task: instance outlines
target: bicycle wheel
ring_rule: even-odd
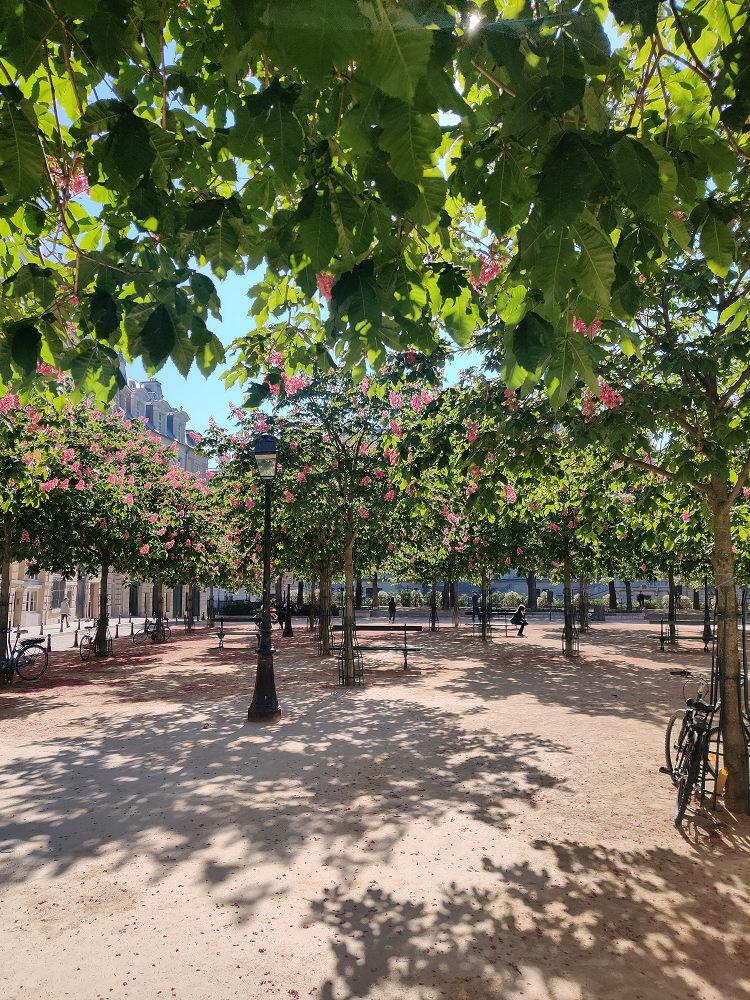
[[[678,782],[675,778],[674,773],[674,764],[677,759],[684,740],[685,732],[684,720],[686,714],[686,710],[677,710],[671,717],[668,724],[665,737],[665,749],[666,767],[669,774],[674,785],[677,786]]]
[[[139,645],[146,641],[146,640],[151,633],[145,629],[141,629],[133,634],[132,636],[134,644]]]
[[[677,762],[676,769],[679,775],[679,781],[674,816],[674,822],[676,826],[680,825],[692,797],[693,791],[697,782],[700,768],[703,745],[702,738],[696,734],[690,734],[690,745],[685,747],[681,757]]]
[[[91,650],[91,637],[88,635],[84,635],[81,639],[79,648],[79,652],[82,660],[86,661],[89,658]]]
[[[48,664],[48,653],[44,646],[35,644],[26,646],[20,654],[16,663],[16,671],[22,679],[29,681],[37,680],[43,675],[47,668]]]

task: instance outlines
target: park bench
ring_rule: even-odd
[[[373,650],[381,650],[396,651],[402,653],[404,658],[404,670],[408,670],[408,653],[420,653],[424,647],[408,645],[407,632],[423,632],[423,626],[402,624],[396,625],[386,623],[381,625],[366,625],[354,624],[354,638],[356,642],[360,632],[403,633],[403,642],[396,645],[369,645],[365,648]],[[337,625],[331,627],[332,633],[343,633],[343,626]],[[341,643],[336,648],[336,652],[341,652]]]
[[[704,652],[708,652],[708,645],[715,636],[715,630],[713,625],[710,626],[710,637],[704,633],[705,625],[704,620],[698,619],[694,616],[689,618],[677,616],[674,621],[675,626],[683,626],[679,631],[675,629],[674,641],[670,635],[669,619],[660,618],[660,649],[663,653],[666,644],[671,644],[679,639],[681,641],[698,641],[704,644]],[[691,625],[699,627],[700,631],[688,632],[684,630],[684,625]]]
[[[508,637],[508,627],[510,618],[515,614],[515,609],[513,610],[496,610],[488,611],[487,617],[488,623],[488,632],[492,634],[492,625],[494,620],[502,619],[505,631],[505,637]],[[482,624],[481,608],[478,616],[474,617],[470,609],[464,612],[466,617],[472,616],[472,623],[473,636],[476,636],[478,629],[481,634]]]

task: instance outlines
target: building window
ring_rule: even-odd
[[[163,433],[163,414],[159,413],[158,422],[158,429],[160,433]]]
[[[36,612],[38,609],[38,601],[39,589],[30,589],[26,591],[25,598],[25,610],[28,612]]]
[[[56,609],[60,607],[66,592],[66,583],[64,579],[54,579],[52,582],[50,604],[50,609]]]

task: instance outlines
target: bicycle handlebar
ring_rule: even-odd
[[[690,671],[684,670],[670,670],[670,675],[676,676],[691,677],[692,675]]]

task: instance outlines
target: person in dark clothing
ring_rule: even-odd
[[[388,604],[389,622],[395,622],[396,612],[396,603],[393,595],[391,595]]]
[[[510,623],[514,625],[519,626],[519,630],[517,634],[518,637],[524,637],[524,628],[528,623],[525,617],[525,611],[526,609],[524,605],[520,605],[511,618]]]
[[[637,602],[642,611],[644,609],[645,601],[645,596],[641,591],[637,596]]]
[[[479,597],[478,592],[474,591],[472,594],[472,622],[475,622],[476,617],[480,616]]]

